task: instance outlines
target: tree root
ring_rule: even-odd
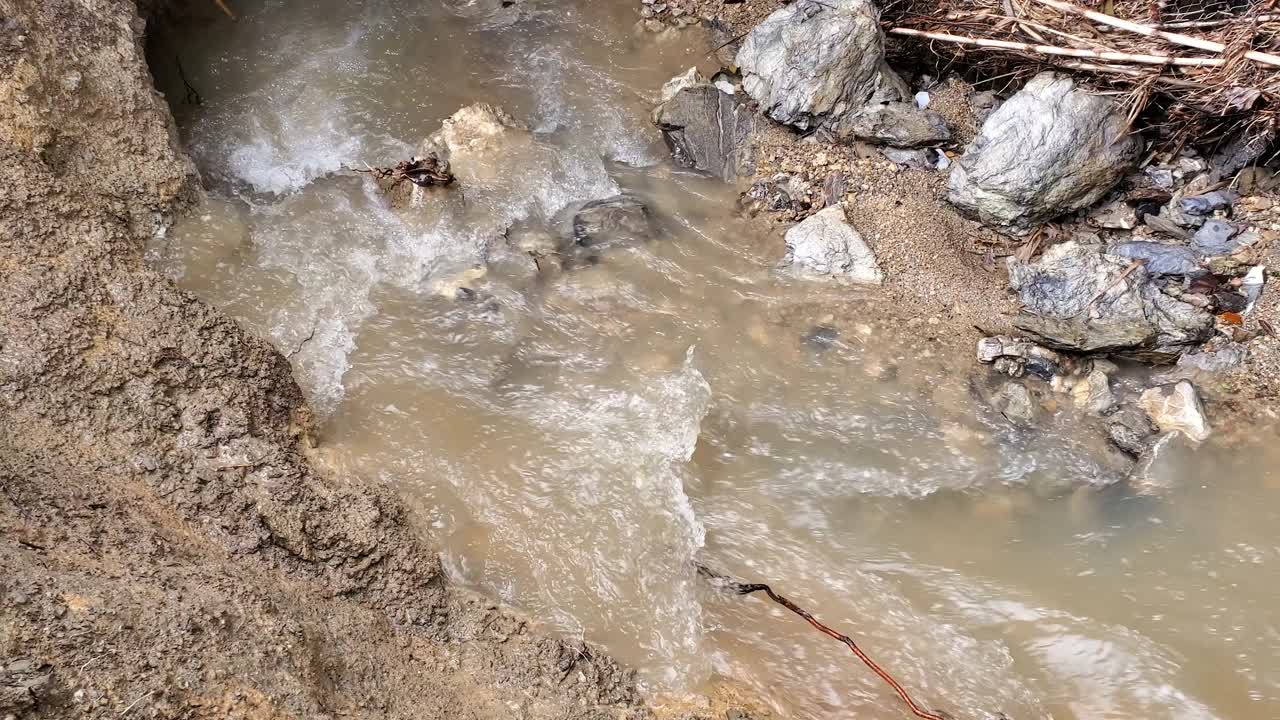
[[[749,584],[738,581],[726,575],[716,572],[701,564],[696,564],[698,574],[717,585],[739,595],[746,595],[762,591],[773,601],[801,617],[813,627],[828,636],[843,643],[870,669],[892,688],[915,716],[924,720],[954,720],[948,713],[938,710],[929,711],[920,707],[898,681],[863,652],[851,638],[828,627],[816,620],[813,615],[801,608],[785,597],[774,592],[769,585],[760,583]]]

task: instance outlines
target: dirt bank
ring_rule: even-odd
[[[439,559],[395,498],[355,479],[327,477],[307,459],[308,413],[287,361],[273,348],[143,265],[142,246],[170,210],[198,191],[194,168],[178,146],[167,106],[153,89],[140,45],[145,25],[129,0],[0,0],[0,274],[0,548],[0,718],[105,717],[640,718],[654,715],[640,699],[632,674],[595,649],[541,632],[516,613],[447,584]],[[725,712],[716,702],[702,702],[703,712]]]

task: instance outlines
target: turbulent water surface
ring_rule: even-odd
[[[1113,484],[1125,466],[1066,415],[1034,432],[1010,426],[975,399],[968,356],[955,357],[881,317],[870,298],[775,277],[778,237],[733,215],[734,189],[672,168],[647,114],[663,81],[691,65],[708,63],[700,31],[641,34],[631,0],[527,0],[510,9],[493,2],[274,0],[240,18],[158,40],[153,58],[178,56],[203,105],[175,105],[182,131],[210,190],[206,203],[150,249],[157,266],[279,344],[324,420],[322,449],[340,471],[396,486],[437,533],[454,576],[520,606],[568,633],[595,640],[638,670],[656,700],[696,691],[718,675],[751,685],[791,718],[903,718],[894,696],[840,647],[762,600],[725,597],[695,578],[693,560],[778,587],[855,637],[929,706],[946,708],[958,718],[1280,718],[1280,539],[1280,456],[1274,448],[1206,446],[1189,459],[1159,468],[1158,493]],[[532,142],[460,188],[465,203],[392,210],[367,177],[334,171],[401,160],[458,108],[477,102],[500,104],[532,130]],[[654,209],[661,237],[564,273],[539,272],[525,256],[500,250],[508,227],[562,230],[567,210],[625,189]],[[488,258],[492,264],[467,301],[441,293],[441,283]],[[155,62],[161,85],[175,102],[184,92],[169,62]]]

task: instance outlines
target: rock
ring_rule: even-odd
[[[500,107],[484,103],[477,103],[459,110],[441,123],[441,128],[424,142],[418,155],[425,156],[434,151],[442,160],[455,164],[468,164],[465,160],[496,160],[495,153],[505,152],[514,138],[522,143],[528,141],[528,129]]]
[[[1199,195],[1181,198],[1180,208],[1185,213],[1204,216],[1212,213],[1213,211],[1229,207],[1240,198],[1235,192],[1219,190]]]
[[[1093,204],[1134,166],[1142,146],[1140,139],[1125,132],[1126,119],[1111,99],[1089,93],[1067,76],[1045,71],[1037,76],[985,120],[980,132],[951,170],[947,198],[959,208],[988,224],[1025,231],[1035,224]]]
[[[943,118],[936,112],[922,109],[911,103],[892,102],[881,105],[872,106],[848,115],[838,123],[835,131],[838,138],[846,139],[857,138],[873,143],[905,148],[913,148],[939,144],[950,140],[950,133]]]
[[[977,358],[980,362],[995,364],[995,369],[1012,377],[1023,377],[1028,371],[1045,381],[1062,371],[1065,365],[1064,358],[1058,353],[1028,340],[1001,335],[979,339],[977,346]]]
[[[1110,246],[1106,249],[1106,255],[1133,260],[1144,260],[1144,268],[1150,275],[1171,275],[1198,276],[1207,273],[1206,269],[1200,265],[1200,258],[1196,253],[1184,246],[1142,241],[1133,241]]]
[[[928,150],[918,149],[907,149],[891,147],[885,147],[882,152],[885,158],[899,165],[918,170],[929,170],[934,168],[935,164],[931,162]]]
[[[476,294],[473,285],[487,274],[488,268],[483,265],[477,265],[454,272],[445,274],[434,279],[431,284],[431,291],[438,296],[449,299],[464,300],[472,300],[476,298]]]
[[[1155,231],[1166,234],[1179,239],[1186,240],[1191,236],[1188,232],[1176,223],[1163,215],[1152,213],[1144,216],[1143,223]]]
[[[976,122],[980,124],[984,122],[1003,102],[994,91],[980,91],[972,93],[969,99],[969,104],[974,116]]]
[[[1100,228],[1131,230],[1138,226],[1138,219],[1135,207],[1123,200],[1119,200],[1102,205],[1092,212],[1089,217],[1089,222],[1095,226]]]
[[[1231,241],[1238,231],[1236,227],[1224,221],[1215,219],[1208,219],[1191,238],[1192,247],[1200,254],[1206,256],[1228,255],[1235,250],[1239,243]]]
[[[1277,137],[1276,130],[1268,124],[1251,125],[1237,133],[1235,137],[1228,142],[1220,144],[1212,159],[1213,179],[1218,180],[1236,175],[1239,171],[1245,170],[1267,151]],[[1241,192],[1249,192],[1241,183]]]
[[[754,217],[760,212],[766,210],[774,212],[787,212],[794,215],[808,210],[812,206],[808,199],[810,187],[799,179],[783,174],[776,174],[772,178],[757,181],[739,197],[738,204],[740,210]]]
[[[632,196],[625,194],[586,203],[574,215],[572,221],[572,237],[574,245],[584,248],[600,249],[623,244],[646,241],[654,237],[655,231],[649,209],[642,202]]]
[[[1139,398],[1139,404],[1147,413],[1153,423],[1163,432],[1181,432],[1197,442],[1205,440],[1210,436],[1211,430],[1205,417],[1203,406],[1194,387],[1190,382],[1184,380],[1173,384],[1163,385],[1145,390]]]
[[[879,13],[871,0],[831,0],[822,3],[799,0],[773,12],[749,33],[735,59],[742,75],[744,90],[757,102],[761,111],[777,122],[803,129],[830,127],[847,113],[859,110],[879,92],[896,95],[903,89],[900,82],[883,63],[883,34],[879,25]]]
[[[992,406],[1009,420],[1017,424],[1028,425],[1034,423],[1038,417],[1040,408],[1027,387],[1019,382],[1008,382],[992,398]]]
[[[1145,411],[1132,405],[1126,405],[1110,415],[1107,420],[1107,434],[1110,441],[1119,449],[1135,457],[1139,456],[1146,451],[1157,431]]]
[[[1073,399],[1077,407],[1093,415],[1102,415],[1114,407],[1116,400],[1112,392],[1108,375],[1100,369],[1094,369],[1072,388]]]
[[[1035,263],[1024,263],[1011,257],[1008,264],[1010,283],[1025,309],[1014,321],[1015,326],[1027,331],[1052,348],[1086,352],[1104,351],[1168,360],[1211,337],[1215,318],[1202,310],[1163,293],[1142,265],[1130,270],[1130,261],[1105,255],[1100,248],[1070,241],[1050,247]]]
[[[682,90],[700,85],[706,84],[706,80],[697,69],[696,67],[690,67],[687,71],[674,77],[663,85],[661,89],[661,103],[666,103],[676,96]]]
[[[730,183],[740,176],[749,176],[755,173],[751,139],[755,131],[755,116],[742,97],[727,93],[707,82],[692,67],[689,72],[670,81],[663,89],[664,102],[653,111],[653,121],[660,129],[676,164],[709,173]]]
[[[1129,484],[1139,490],[1150,491],[1168,489],[1171,479],[1177,477],[1179,470],[1189,462],[1194,449],[1183,433],[1169,432],[1160,435],[1147,443],[1147,447],[1139,454],[1137,462],[1128,476]]]
[[[861,236],[847,221],[843,208],[837,204],[815,214],[788,230],[785,236],[786,254],[780,266],[804,276],[822,276],[855,283],[880,284],[883,280],[883,274],[873,253]]]
[[[1233,369],[1241,365],[1248,358],[1248,348],[1243,344],[1230,342],[1216,350],[1210,351],[1186,353],[1179,358],[1174,373],[1218,373]]]

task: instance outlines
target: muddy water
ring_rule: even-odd
[[[528,0],[505,10],[498,3],[275,0],[231,23],[195,27],[152,48],[159,84],[176,102],[183,87],[165,58],[178,54],[204,105],[174,104],[183,133],[211,188],[206,203],[150,248],[155,265],[279,344],[324,420],[321,453],[339,470],[398,488],[440,541],[454,576],[518,605],[565,632],[597,641],[637,669],[658,703],[696,691],[718,676],[748,684],[792,718],[897,718],[905,715],[893,696],[838,646],[758,599],[727,598],[694,578],[693,560],[774,585],[856,637],[926,703],[964,718],[1280,718],[1280,472],[1275,444],[1226,449],[1212,444],[1157,468],[1150,488],[1114,484],[1126,469],[1066,406],[1036,431],[1012,427],[982,404],[968,358],[931,339],[927,319],[912,329],[873,296],[790,281],[769,271],[780,252],[777,236],[732,215],[733,190],[672,168],[646,116],[661,83],[690,64],[705,64],[706,40],[697,33],[637,34],[631,1]],[[336,173],[343,164],[393,164],[460,107],[476,102],[499,103],[533,130],[532,150],[493,165],[464,188],[465,206],[393,211],[364,176]],[[507,228],[563,230],[566,208],[623,190],[645,199],[659,221],[659,238],[566,273],[539,272],[500,241]],[[469,301],[440,291],[459,270],[489,261]]]

